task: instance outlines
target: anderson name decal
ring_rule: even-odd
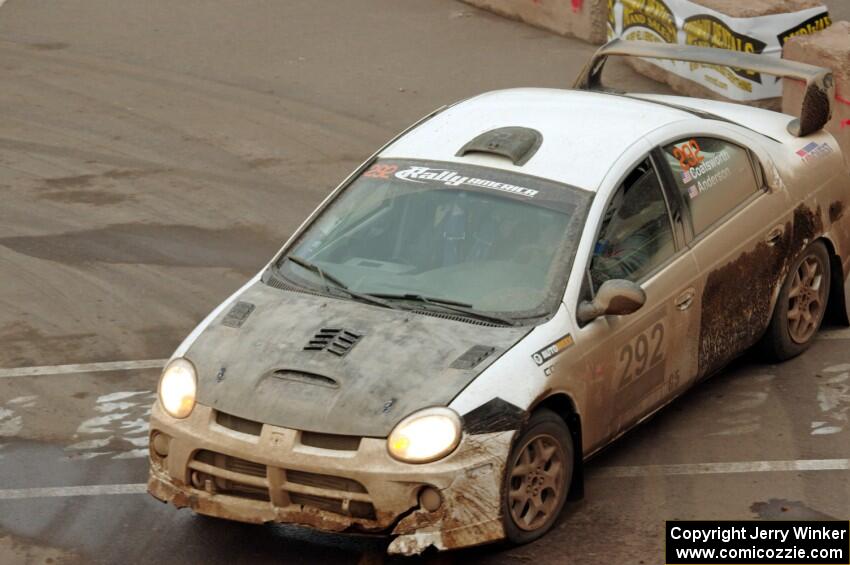
[[[540,191],[520,186],[479,178],[464,176],[455,171],[444,169],[437,169],[421,166],[412,166],[407,169],[395,173],[394,177],[410,182],[438,182],[448,186],[456,187],[464,185],[495,190],[532,198],[537,195]]]
[[[697,184],[687,187],[689,197],[693,199],[724,181],[731,177],[731,172],[728,166],[720,168],[727,163],[731,158],[726,149],[710,158],[705,160],[699,165],[682,172],[682,180],[686,185],[696,180]]]

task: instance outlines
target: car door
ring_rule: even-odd
[[[681,212],[665,192],[653,158],[644,158],[633,167],[610,197],[604,213],[598,221],[596,243],[587,266],[586,300],[608,279],[625,279],[637,283],[644,289],[647,298],[643,307],[628,316],[602,316],[579,328],[578,342],[593,344],[585,358],[596,389],[603,393],[593,404],[610,425],[596,431],[591,441],[599,444],[627,428],[675,395],[695,369],[695,347],[689,347],[689,340],[697,326],[693,315],[696,296],[697,269],[694,259],[685,245]]]
[[[760,338],[769,323],[775,298],[781,285],[788,258],[792,221],[788,194],[782,189],[768,191],[757,158],[740,142],[735,142],[729,137],[703,135],[680,137],[662,145],[657,152],[657,160],[662,163],[662,173],[681,198],[685,212],[689,243],[699,270],[700,280],[697,286],[700,310],[698,366],[698,377],[702,378],[721,368]]]

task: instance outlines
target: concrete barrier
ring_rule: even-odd
[[[825,129],[835,136],[842,148],[848,168],[850,168],[850,22],[837,22],[827,29],[814,34],[798,36],[789,40],[784,47],[783,57],[789,59],[829,68],[833,71],[835,80],[835,98],[833,104],[833,117]],[[784,112],[794,114],[800,111],[804,89],[802,85],[786,80],[783,89],[783,102],[782,107]]]
[[[607,38],[607,19],[609,0],[462,0],[468,4],[491,11],[500,15],[525,22],[532,25],[552,31],[561,35],[579,38],[594,44],[603,44]]]
[[[823,0],[692,0],[697,4],[717,11],[732,17],[747,18],[796,12],[823,5]]]

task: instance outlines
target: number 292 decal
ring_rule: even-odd
[[[665,327],[663,322],[657,322],[649,329],[644,331],[625,345],[618,353],[618,361],[620,369],[619,388],[624,388],[644,375],[651,369],[664,361],[664,347]]]

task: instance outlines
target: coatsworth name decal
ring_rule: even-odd
[[[395,177],[410,182],[436,182],[453,187],[465,185],[502,191],[530,198],[537,195],[540,191],[520,186],[479,178],[464,176],[455,171],[444,169],[437,169],[420,166],[412,166],[406,169],[395,173]]]
[[[542,365],[555,357],[570,347],[574,344],[574,340],[570,334],[568,334],[530,356],[538,366]]]

